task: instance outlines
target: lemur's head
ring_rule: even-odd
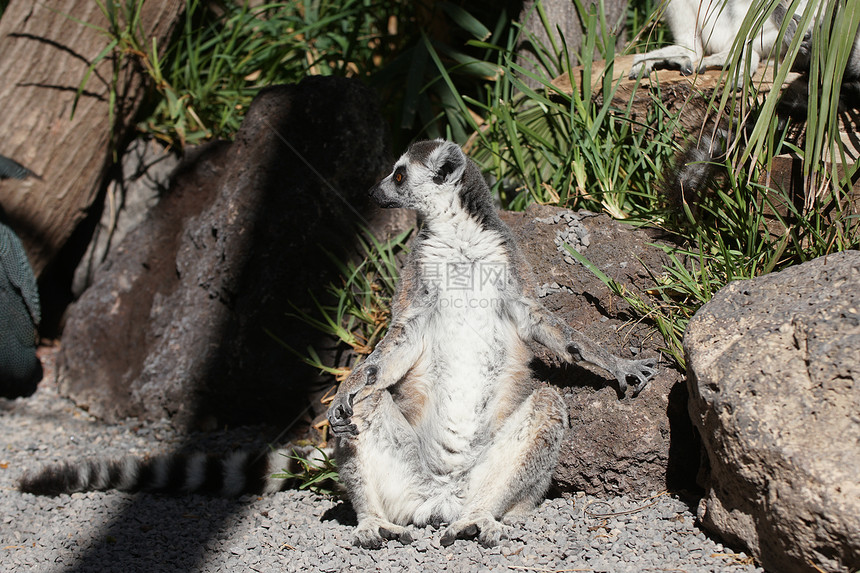
[[[381,207],[400,207],[414,209],[424,216],[429,217],[456,209],[464,209],[472,215],[479,215],[478,211],[493,210],[489,190],[478,169],[464,154],[458,145],[440,139],[416,142],[395,163],[392,173],[371,189],[370,194]]]

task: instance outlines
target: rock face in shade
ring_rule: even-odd
[[[689,366],[690,413],[702,439],[710,466],[704,484],[708,490],[698,509],[703,525],[726,540],[746,546],[768,571],[857,571],[860,567],[860,344],[860,251],[850,251],[823,257],[769,276],[728,284],[691,319],[684,340]]]
[[[94,276],[94,283],[69,311],[63,336],[58,376],[60,391],[108,422],[133,415],[146,419],[171,418],[180,425],[202,426],[269,421],[285,425],[305,407],[306,383],[313,376],[266,331],[302,351],[320,335],[285,317],[296,306],[310,308],[309,288],[319,291],[334,276],[320,245],[339,253],[338,246],[354,244],[355,224],[374,218],[365,193],[391,166],[386,153],[386,136],[373,93],[358,82],[344,79],[311,77],[297,85],[269,88],[255,99],[234,142],[209,144],[180,167],[165,198],[152,211],[144,222],[127,235]]]
[[[143,221],[162,196],[169,190],[170,180],[179,162],[178,156],[164,148],[155,140],[141,138],[132,141],[123,154],[118,167],[119,174],[108,185],[100,217],[84,254],[74,271],[71,290],[74,297],[79,297],[92,283],[97,270],[107,257],[112,248],[119,244],[126,235]]]
[[[577,366],[561,366],[540,347],[535,347],[537,377],[560,387],[568,405],[571,425],[563,443],[559,463],[554,476],[554,486],[564,491],[582,491],[594,495],[627,494],[638,498],[668,489],[694,489],[699,457],[698,444],[686,410],[687,393],[682,373],[662,361],[656,376],[637,397],[620,399],[615,379],[601,370]],[[647,270],[659,270],[666,261],[663,251],[652,244],[660,240],[654,232],[635,228],[595,213],[577,212],[546,206],[533,206],[523,213],[503,213],[534,271],[542,303],[569,324],[604,345],[614,353],[627,358],[656,356],[664,341],[648,324],[637,321],[628,304],[614,293],[589,270],[575,261],[561,245],[565,242],[573,246],[602,271],[627,288],[644,296],[652,283]]]

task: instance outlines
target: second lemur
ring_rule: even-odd
[[[705,130],[697,140],[688,144],[676,163],[676,168],[665,182],[666,192],[670,200],[678,206],[686,202],[694,213],[714,174],[719,171],[725,158],[725,153],[733,139],[750,134],[756,123],[758,116],[752,115],[742,124],[729,126],[727,121],[721,121]],[[809,90],[809,74],[815,34],[829,34],[835,22],[817,19],[805,30],[799,30],[800,16],[807,2],[801,2],[794,14],[790,13],[790,0],[783,0],[776,5],[772,14],[764,23],[762,33],[773,40],[775,32],[784,27],[785,33],[779,53],[785,53],[798,31],[803,33],[797,54],[792,63],[792,70],[802,74],[783,89],[775,109],[778,120],[778,130],[782,131],[788,121],[806,122],[808,114]],[[860,32],[855,32],[853,43],[843,70],[839,87],[839,111],[860,108]],[[698,0],[672,0],[667,9],[670,15],[682,5],[693,4]],[[743,6],[743,1],[728,2],[732,7]],[[741,19],[735,20],[733,25],[739,26]]]
[[[626,392],[628,377],[636,381],[634,392],[640,391],[654,374],[656,360],[627,360],[614,355],[549,312],[537,299],[532,274],[513,236],[494,209],[490,192],[477,166],[453,143],[440,140],[414,143],[396,163],[392,173],[370,191],[381,206],[415,209],[423,221],[392,301],[392,318],[388,334],[341,385],[327,415],[336,438],[335,455],[339,472],[358,517],[355,543],[376,548],[387,538],[412,541],[408,525],[447,524],[440,539],[445,546],[458,538],[476,537],[483,545],[494,545],[507,536],[503,517],[534,508],[548,488],[568,419],[565,403],[554,388],[536,383],[528,366],[533,356],[528,344],[536,341],[567,362],[589,362],[609,372]]]

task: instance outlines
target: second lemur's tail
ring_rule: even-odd
[[[323,457],[315,448],[286,448],[259,453],[239,452],[226,456],[217,456],[200,453],[157,456],[148,459],[131,457],[118,460],[95,459],[51,465],[26,475],[20,480],[19,488],[22,492],[48,496],[85,491],[100,491],[114,489],[131,492],[142,491],[169,493],[204,493],[217,496],[232,497],[242,494],[270,494],[294,486],[294,480],[272,477],[279,473],[299,473],[299,463],[296,457],[311,458],[315,455]]]
[[[685,205],[695,214],[696,207],[719,168],[723,165],[730,136],[728,131],[721,128],[713,129],[710,134],[704,134],[695,142],[691,142],[676,160],[675,167],[670,173],[664,182],[665,192],[669,199],[675,207],[681,207]]]

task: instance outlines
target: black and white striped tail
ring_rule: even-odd
[[[226,456],[217,456],[200,453],[188,454],[174,454],[144,459],[130,457],[118,460],[90,460],[52,465],[24,476],[19,483],[20,491],[40,495],[53,495],[86,491],[100,491],[114,489],[131,492],[142,491],[170,493],[204,493],[217,496],[231,497],[243,494],[269,494],[294,486],[293,480],[271,477],[286,470],[293,473],[298,471],[298,463],[293,457],[293,448],[263,452],[239,452]]]

